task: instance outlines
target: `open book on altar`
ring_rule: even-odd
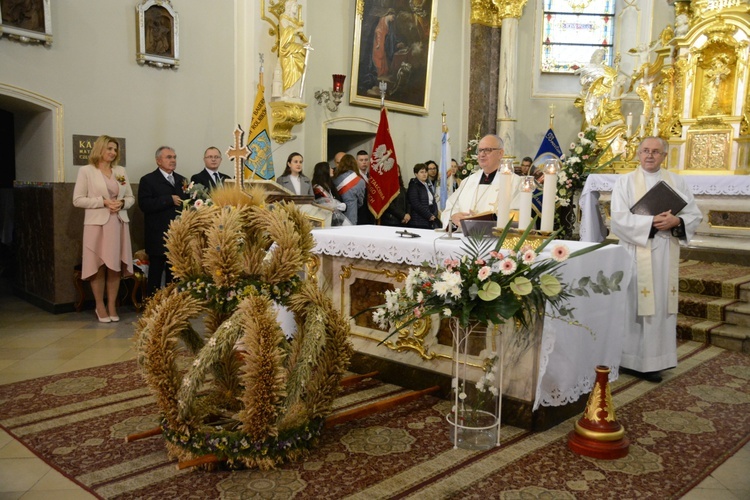
[[[677,215],[688,203],[670,186],[666,182],[662,180],[653,187],[630,208],[631,213],[638,215],[648,215],[652,216],[660,214],[669,210],[673,215]]]
[[[494,229],[497,223],[497,215],[493,212],[489,211],[487,212],[479,213],[461,220],[460,223],[462,233],[466,235],[491,236]],[[514,221],[511,225],[511,227],[517,227],[518,222],[518,212],[514,210],[511,213],[511,217]]]

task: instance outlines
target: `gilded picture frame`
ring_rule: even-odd
[[[136,62],[141,65],[148,65],[160,68],[168,68],[177,69],[179,65],[179,16],[172,6],[170,0],[145,0],[136,6],[137,20],[137,49]]]
[[[52,45],[52,23],[50,7],[50,0],[0,0],[0,36],[6,36],[10,39],[25,43],[38,43],[47,46]]]
[[[386,83],[385,105],[389,110],[422,115],[428,114],[429,95],[434,54],[434,44],[437,34],[437,0],[424,0],[420,1],[398,0],[387,2],[380,0],[357,0],[355,14],[355,25],[350,90],[350,104],[379,108],[381,104],[380,83]]]

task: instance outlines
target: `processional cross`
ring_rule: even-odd
[[[244,186],[244,161],[250,153],[247,145],[243,145],[244,132],[239,124],[238,124],[234,131],[234,146],[229,148],[226,153],[230,160],[235,162],[235,184],[238,190],[242,190]]]

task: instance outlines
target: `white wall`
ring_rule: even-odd
[[[270,50],[273,41],[268,34],[268,24],[260,19],[260,0],[225,0],[172,2],[180,18],[180,66],[178,70],[147,68],[136,64],[136,1],[71,0],[52,4],[54,42],[50,48],[25,45],[4,38],[0,40],[0,83],[38,94],[63,104],[64,180],[74,182],[77,168],[73,166],[72,134],[107,134],[126,138],[129,175],[133,181],[154,168],[153,152],[160,144],[171,144],[178,152],[178,171],[190,175],[202,168],[202,152],[210,144],[224,151],[230,144],[236,123],[247,129],[258,79],[258,51],[265,55],[266,98],[269,102],[276,57]],[[305,33],[311,37],[314,50],[310,56],[304,99],[308,106],[306,121],[292,130],[296,138],[281,146],[274,143],[276,175],[282,173],[288,153],[299,150],[305,157],[305,171],[311,174],[314,163],[325,159],[324,141],[327,124],[371,131],[379,119],[379,109],[349,105],[355,8],[354,0],[302,0]],[[389,120],[396,153],[405,176],[410,178],[412,164],[430,159],[440,160],[441,113],[445,107],[454,157],[459,157],[467,142],[468,88],[469,1],[438,0],[439,34],[435,43],[428,116],[420,116],[390,111]],[[538,63],[535,53],[538,49],[536,3],[528,3],[519,24],[517,131],[517,156],[534,155],[548,126],[549,104],[555,103],[555,130],[564,150],[580,128],[580,113],[572,104],[578,89],[545,94],[535,87],[534,77]],[[347,73],[346,93],[338,112],[331,113],[314,101],[315,90],[331,89],[331,73]],[[673,18],[673,9],[657,2],[653,22],[641,28],[652,40]],[[55,181],[54,165],[33,168],[34,180]],[[225,158],[221,171],[232,174],[234,165]]]
[[[53,43],[49,48],[23,44],[3,38],[0,42],[0,83],[21,88],[63,103],[64,181],[74,182],[78,167],[73,166],[72,134],[106,134],[126,138],[128,172],[132,182],[155,167],[153,153],[158,146],[166,143],[176,148],[179,157],[178,170],[185,174],[195,173],[203,166],[202,153],[206,146],[229,144],[234,124],[234,65],[233,0],[213,0],[209,16],[205,2],[173,2],[180,17],[180,66],[178,70],[143,67],[136,63],[136,1],[76,0],[52,3]],[[34,167],[45,170],[32,180],[55,181],[54,165],[50,165]],[[231,171],[231,165],[224,164],[222,170]]]

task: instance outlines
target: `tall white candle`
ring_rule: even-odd
[[[645,114],[641,114],[640,121],[640,137],[644,137],[645,136],[645,132],[646,118]]]
[[[653,123],[653,131],[652,136],[659,136],[658,131],[659,115],[660,109],[657,105],[655,108],[654,106]]]
[[[534,180],[533,176],[527,176],[523,178],[521,185],[519,201],[519,219],[518,228],[521,230],[525,230],[529,225],[531,221],[532,196],[534,188]]]
[[[512,195],[512,184],[513,168],[512,159],[503,159],[497,175],[501,175],[498,193],[497,208],[497,227],[505,227],[510,217],[510,203]]]
[[[555,204],[556,200],[557,182],[557,164],[556,160],[551,160],[545,163],[544,173],[544,187],[543,192],[542,215],[540,230],[544,232],[552,232],[554,227]]]
[[[626,135],[630,138],[632,131],[633,117],[632,112],[629,112],[626,119],[627,131]]]

